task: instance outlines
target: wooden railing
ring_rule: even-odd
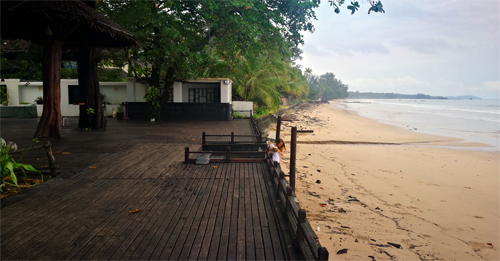
[[[225,155],[224,159],[210,159],[210,162],[267,162],[270,168],[274,187],[280,200],[279,203],[284,211],[292,230],[294,241],[294,246],[300,249],[306,259],[323,260],[328,260],[329,254],[328,250],[324,247],[320,247],[313,236],[313,232],[307,220],[306,210],[300,209],[295,200],[292,187],[288,185],[283,172],[273,162],[271,153],[266,151],[258,152],[246,152],[232,151],[228,147],[225,152],[217,151],[189,151],[189,147],[185,147],[185,163],[192,163],[196,162],[196,159],[190,159],[190,154],[212,154]],[[231,158],[231,155],[243,155],[247,154],[259,154],[263,155],[263,159],[235,159]]]
[[[51,176],[55,177],[57,173],[56,174],[56,169],[60,168],[55,164],[55,159],[53,155],[51,147],[53,147],[51,143],[47,141],[43,144],[39,145],[36,145],[31,148],[27,149],[23,149],[10,153],[13,154],[17,154],[26,152],[39,149],[45,149],[48,160],[48,167],[36,168],[34,169],[41,170],[49,169],[51,173]]]
[[[224,155],[224,159],[210,159],[210,162],[228,162],[226,163],[233,162],[262,162],[266,161],[266,151],[232,151],[229,147],[224,151],[189,151],[189,147],[185,147],[185,158],[184,163],[192,163],[196,162],[196,159],[191,159],[189,154],[207,154]],[[231,155],[252,155],[250,154],[257,155],[262,155],[262,158],[244,158],[236,159],[231,157]]]
[[[215,142],[226,142],[235,144],[240,143],[261,143],[262,137],[259,135],[235,135],[232,131],[230,135],[207,135],[204,131],[202,134],[202,146],[203,144],[207,144],[210,142],[214,143]],[[225,141],[219,141],[221,140],[215,141],[207,141],[207,138],[211,138],[209,137],[227,137],[229,141],[223,140]],[[254,138],[244,141],[236,141],[235,138]]]
[[[294,246],[300,249],[304,255],[305,259],[312,259],[306,254],[310,252],[314,260],[328,260],[329,256],[328,250],[324,247],[320,247],[314,238],[312,230],[307,220],[306,210],[300,209],[295,200],[292,187],[290,187],[285,179],[285,175],[275,163],[273,162],[271,153],[267,153],[266,160],[270,168],[274,186],[278,194],[280,200],[279,203],[284,210],[292,229],[294,241]]]

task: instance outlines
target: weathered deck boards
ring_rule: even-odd
[[[151,136],[142,137],[143,131],[136,125],[128,126],[128,147],[120,146],[120,137],[101,132],[112,140],[101,139],[93,141],[84,137],[84,142],[55,142],[56,150],[73,152],[65,158],[56,153],[56,160],[64,169],[77,173],[63,178],[57,178],[47,183],[45,187],[4,207],[1,212],[1,248],[0,259],[5,260],[33,259],[40,260],[88,260],[93,259],[108,260],[112,259],[129,260],[147,259],[194,260],[278,260],[296,259],[287,230],[283,225],[283,215],[274,209],[276,199],[269,184],[269,172],[264,163],[214,163],[206,165],[182,164],[184,147],[199,148],[191,139],[200,140],[201,130],[199,126],[182,122],[183,130],[174,124],[147,129]],[[100,150],[96,157],[88,157],[93,144],[107,149]],[[69,138],[96,134],[76,131]],[[252,130],[240,121],[241,130]],[[143,209],[136,213],[128,213],[136,209]],[[79,162],[77,156],[82,156],[83,162]],[[205,123],[204,130],[211,129]],[[218,130],[214,123],[212,131]]]

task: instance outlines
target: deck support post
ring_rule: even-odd
[[[278,116],[277,120],[276,135],[275,139],[275,143],[278,143],[280,138],[280,134],[281,122],[281,116]]]
[[[205,145],[206,141],[206,133],[204,132],[202,132],[202,146]]]
[[[183,162],[187,163],[189,160],[189,147],[185,147],[185,161]]]
[[[231,142],[229,143],[234,143],[234,132],[231,132]]]
[[[226,158],[226,162],[230,162],[230,155],[231,149],[230,147],[226,147],[226,156],[225,154]]]
[[[321,247],[319,248],[318,249],[318,258],[319,256],[318,260],[328,260],[329,258],[329,253],[327,249],[325,248],[327,247]]]
[[[290,166],[290,184],[293,190],[295,190],[296,186],[296,153],[297,133],[297,127],[292,127],[291,142],[291,147]]]

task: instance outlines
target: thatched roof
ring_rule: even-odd
[[[56,1],[2,1],[1,6],[1,22],[2,26],[1,35],[3,39],[23,39],[41,44],[45,44],[47,40],[52,39],[64,42],[64,48],[84,48],[89,46],[102,47],[124,47],[138,45],[134,35],[107,17],[99,13],[90,7],[78,0],[60,0]]]

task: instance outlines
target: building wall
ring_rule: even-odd
[[[250,117],[251,112],[249,112],[253,110],[253,102],[251,101],[234,101],[232,102],[233,116],[235,112],[236,113],[243,116],[248,117]]]
[[[123,102],[145,102],[144,96],[147,92],[148,87],[148,83],[137,83],[134,78],[129,78],[123,82],[100,82],[100,89],[101,93],[106,95],[104,102],[112,103],[107,105],[105,115],[111,115],[113,111]],[[184,83],[178,82],[174,83],[173,98],[174,102],[189,102],[189,97],[188,88],[213,88],[213,84],[220,84],[221,92],[221,103],[231,103],[232,92],[231,94],[231,86],[232,82],[228,79],[203,79],[201,80],[194,80]],[[0,84],[7,86],[9,105],[18,106],[22,102],[26,102],[33,103],[37,97],[43,97],[43,82],[22,82],[18,79],[7,79]],[[79,105],[74,105],[69,103],[69,91],[68,86],[73,85],[78,85],[78,79],[62,79],[60,83],[61,93],[61,110],[62,116],[79,116]],[[38,105],[38,115],[41,116],[43,109],[43,105]],[[228,84],[223,83],[227,80]]]
[[[185,103],[189,102],[189,88],[214,88],[215,83],[220,87],[221,103],[232,103],[232,81],[227,78],[218,78],[216,79],[204,79],[192,80],[185,82],[178,82],[174,83],[173,90],[173,101],[176,102],[185,102]],[[228,84],[224,84],[226,80]]]

